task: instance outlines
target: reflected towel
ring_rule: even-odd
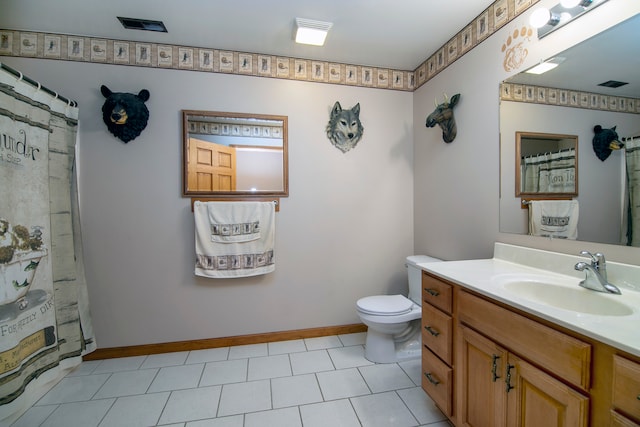
[[[578,236],[578,232],[577,228],[579,213],[579,205],[577,200],[540,200],[540,201],[529,201],[529,235],[568,239],[575,240]]]
[[[275,242],[275,205],[271,202],[203,202],[195,201],[194,206],[196,260],[195,274],[203,277],[220,278],[247,277],[269,273],[275,270],[274,246]],[[241,216],[236,220],[217,222],[221,218],[229,218],[229,212],[241,213],[254,212],[249,216]],[[234,240],[233,236],[240,237],[250,235],[250,239]],[[245,222],[245,218],[252,218],[250,222]],[[228,236],[232,239],[223,239]]]

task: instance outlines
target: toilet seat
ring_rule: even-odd
[[[366,314],[382,316],[395,316],[405,314],[410,312],[414,305],[414,303],[409,299],[402,295],[375,295],[359,299],[356,304],[359,311]]]

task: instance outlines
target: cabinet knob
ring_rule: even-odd
[[[437,290],[428,288],[424,288],[424,291],[435,297],[439,295],[439,292]]]
[[[429,326],[426,326],[424,327],[432,336],[437,337],[440,333],[436,330],[434,329]]]

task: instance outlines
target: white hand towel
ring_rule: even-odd
[[[579,205],[577,200],[539,200],[539,201],[529,201],[529,235],[576,240],[578,236],[578,229]]]
[[[275,205],[271,202],[204,202],[195,201],[194,206],[196,260],[195,274],[203,277],[220,278],[247,277],[269,273],[275,270],[275,258],[274,254],[275,236]],[[221,224],[212,224],[211,220],[224,217],[217,214],[218,209],[225,213],[232,212],[246,213],[250,211],[257,212],[255,219],[249,223],[245,223],[246,215],[227,223],[233,225],[252,224],[244,230],[237,230],[242,236],[242,231],[252,232],[259,237],[252,240],[238,241],[211,238],[215,235],[219,237],[232,237],[234,230],[215,230]]]

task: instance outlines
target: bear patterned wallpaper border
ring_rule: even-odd
[[[613,96],[589,92],[577,91],[556,88],[535,86],[510,83],[502,83],[500,86],[500,99],[503,101],[509,101],[559,106],[615,112],[625,113],[640,114],[640,99],[627,97]]]
[[[219,73],[223,73],[287,79],[405,91],[414,91],[506,24],[540,0],[496,0],[467,26],[413,71],[374,67],[233,51],[228,50],[131,41],[14,30],[0,30],[0,56],[12,56],[99,63]]]

